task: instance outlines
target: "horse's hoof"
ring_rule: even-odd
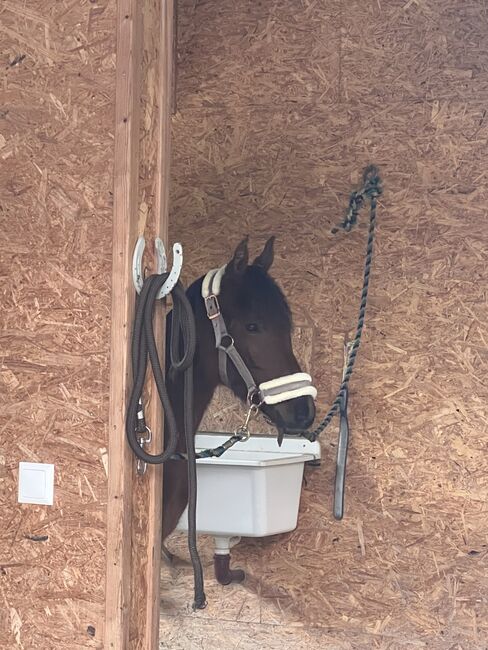
[[[218,582],[222,585],[227,585],[233,582],[242,582],[245,578],[245,572],[240,569],[230,569],[230,554],[214,554],[214,566],[215,576]]]

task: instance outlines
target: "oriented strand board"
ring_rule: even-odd
[[[0,417],[0,602],[0,647],[49,649],[102,648],[105,592],[107,409],[108,405],[113,136],[113,104],[115,73],[114,2],[50,3],[34,1],[27,3],[3,2],[1,17],[2,105],[0,111],[0,221],[1,241],[0,391],[2,407]],[[55,463],[55,498],[53,507],[17,505],[17,470],[19,460]]]
[[[321,467],[307,470],[297,531],[263,540],[244,540],[233,552],[234,564],[247,570],[247,582],[222,588],[212,579],[212,540],[202,540],[209,608],[195,615],[187,610],[191,597],[191,567],[183,562],[163,570],[161,647],[308,647],[398,650],[406,648],[482,650],[488,645],[488,613],[486,507],[488,495],[486,443],[488,416],[486,295],[488,234],[486,226],[486,54],[488,47],[486,6],[480,2],[407,2],[240,2],[180,3],[178,110],[173,122],[174,144],[170,233],[185,247],[185,275],[187,282],[225,261],[240,238],[248,232],[257,251],[269,234],[278,234],[274,272],[290,300],[299,334],[308,332],[299,356],[310,364],[319,391],[318,408],[323,414],[337,391],[342,368],[342,339],[355,325],[360,290],[367,214],[353,233],[330,235],[330,228],[342,218],[351,189],[357,186],[362,168],[371,161],[380,165],[386,191],[379,204],[376,252],[364,339],[351,385],[351,441],[344,521],[336,522],[331,515],[337,423],[323,435],[324,460]],[[207,415],[206,428],[240,422],[236,403],[221,393]],[[180,557],[187,558],[183,536],[175,535],[170,544]],[[319,61],[324,74],[314,85],[311,76]]]

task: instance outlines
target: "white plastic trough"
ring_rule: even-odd
[[[247,441],[238,443],[219,458],[199,459],[197,463],[198,494],[196,523],[198,532],[214,536],[216,545],[215,555],[229,554],[230,548],[242,537],[262,537],[295,530],[297,523],[303,474],[305,462],[320,459],[320,444],[296,437],[285,437],[280,448],[275,438],[254,435]],[[216,447],[228,439],[229,434],[215,433],[199,433],[196,437],[196,450]],[[178,529],[187,530],[187,509],[178,523]]]

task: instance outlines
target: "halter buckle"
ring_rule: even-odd
[[[221,313],[219,303],[217,297],[213,293],[205,298],[205,304],[207,315],[210,320],[214,320],[214,319],[219,317]]]

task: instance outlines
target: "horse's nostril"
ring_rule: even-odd
[[[312,399],[308,397],[304,397],[302,398],[298,398],[295,408],[295,419],[298,426],[305,428],[311,425],[315,417],[315,408],[314,403]]]

